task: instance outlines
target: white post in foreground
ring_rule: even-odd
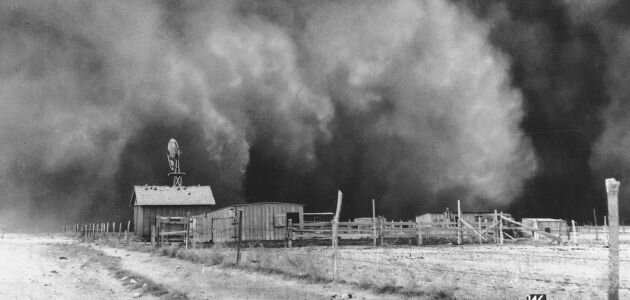
[[[337,258],[338,226],[340,212],[341,208],[342,200],[343,195],[341,191],[338,191],[337,205],[336,210],[332,224],[332,241],[333,251],[332,255],[333,259],[333,281],[335,281],[337,277],[338,266],[337,265]]]
[[[605,180],[608,202],[608,222],[610,227],[609,234],[609,277],[608,300],[619,300],[619,255],[618,232],[619,227],[618,208],[618,195],[620,182],[611,177]]]

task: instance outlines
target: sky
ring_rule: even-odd
[[[630,169],[629,101],[626,80],[630,70],[630,5],[620,1],[475,1],[471,0],[393,1],[151,1],[113,2],[87,1],[0,1],[0,140],[0,219],[16,228],[32,219],[41,227],[66,223],[98,221],[125,221],[133,216],[129,203],[133,185],[169,185],[166,145],[171,137],[180,143],[184,185],[211,185],[219,207],[244,202],[269,201],[304,203],[306,212],[334,211],[337,190],[344,191],[343,219],[371,215],[371,200],[375,198],[377,214],[394,219],[408,219],[425,212],[440,212],[461,200],[464,210],[503,210],[517,217],[552,217],[591,223],[594,208],[600,221],[606,213],[605,177],[621,180],[621,220],[630,219],[630,205],[623,199],[630,189],[624,182]]]

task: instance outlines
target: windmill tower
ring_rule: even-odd
[[[175,139],[171,138],[168,143],[167,148],[168,152],[167,157],[171,171],[168,175],[173,177],[173,187],[178,186],[176,187],[182,186],[183,182],[183,176],[186,174],[180,170],[180,158],[181,152],[177,142]]]

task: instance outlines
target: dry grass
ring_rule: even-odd
[[[218,244],[209,248],[195,249],[186,249],[182,246],[176,245],[167,245],[160,247],[154,247],[149,244],[132,242],[128,243],[121,243],[116,239],[101,239],[100,243],[113,247],[117,247],[134,251],[151,252],[157,255],[180,259],[209,266],[235,268],[267,274],[282,276],[288,279],[298,279],[313,283],[327,284],[333,282],[332,273],[332,262],[330,254],[318,247],[305,247],[297,251],[293,251],[275,248],[264,248],[261,244],[257,247],[244,249],[242,253],[241,264],[236,266],[236,253],[235,249]],[[349,264],[353,275],[343,274],[348,280],[337,280],[336,282],[350,285],[379,294],[393,294],[408,297],[420,297],[434,299],[454,299],[454,293],[452,288],[434,288],[427,291],[422,289],[418,284],[419,280],[413,272],[407,272],[387,281],[379,281],[369,277],[369,272],[363,272],[355,265]]]
[[[84,259],[83,267],[90,264],[99,264],[111,272],[113,276],[123,281],[123,284],[133,290],[137,290],[144,294],[150,294],[163,299],[189,299],[186,295],[177,291],[170,290],[164,286],[138,274],[122,268],[120,262],[120,258],[107,255],[101,251],[89,247],[84,247],[71,244],[62,244],[56,246],[58,251],[69,257],[79,257]]]

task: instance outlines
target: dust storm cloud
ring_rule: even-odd
[[[624,61],[622,28],[611,34],[605,24],[598,23],[600,7],[578,12],[572,2],[558,2],[554,12],[498,1],[481,4],[470,1],[288,1],[188,2],[6,1],[0,9],[0,139],[0,184],[3,190],[0,214],[10,225],[28,218],[37,218],[42,224],[91,220],[125,220],[130,217],[129,198],[133,184],[168,184],[165,150],[169,137],[177,138],[183,151],[184,184],[210,184],[220,205],[250,201],[280,201],[305,203],[309,212],[333,209],[336,189],[345,191],[344,217],[368,215],[370,199],[377,198],[379,214],[404,219],[427,210],[440,211],[460,198],[468,209],[512,208],[538,214],[547,206],[540,199],[556,199],[550,214],[558,214],[574,200],[590,210],[589,197],[575,199],[568,191],[577,183],[595,184],[614,143],[606,138],[627,120],[621,115],[605,124],[603,115],[620,113],[607,104],[623,105],[621,100],[610,100],[606,88],[617,85],[621,97],[625,86],[614,77],[624,69],[606,68],[609,59]],[[533,133],[577,128],[578,133],[555,135]],[[571,22],[550,24],[555,12]],[[551,195],[547,191],[557,186],[562,190]],[[559,171],[573,165],[575,173]],[[541,51],[527,51],[533,43]]]

